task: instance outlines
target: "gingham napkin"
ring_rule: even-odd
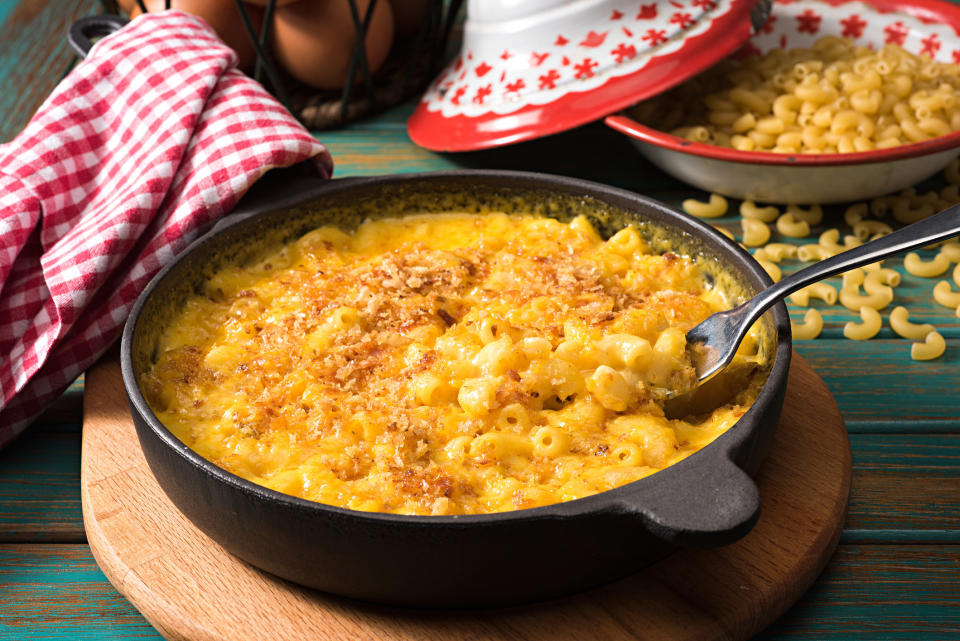
[[[153,275],[235,203],[266,170],[312,159],[320,175],[329,176],[333,166],[327,150],[257,83],[233,68],[237,58],[202,21],[177,11],[144,15],[100,42],[49,97],[21,135],[0,150],[0,447],[17,435],[116,339],[136,297]]]

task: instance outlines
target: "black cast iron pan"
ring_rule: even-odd
[[[643,221],[644,233],[663,228],[673,245],[699,256],[698,263],[733,281],[745,297],[770,284],[768,276],[742,249],[705,224],[632,192],[580,180],[530,173],[495,171],[463,171],[332,180],[282,174],[262,180],[231,215],[158,274],[138,299],[121,339],[123,378],[140,442],[153,473],[174,504],[198,527],[236,556],[273,574],[313,588],[370,601],[417,606],[485,606],[511,604],[567,594],[629,574],[682,546],[714,546],[732,542],[750,531],[760,507],[758,489],[748,475],[758,468],[776,425],[784,395],[791,352],[789,320],[782,302],[766,314],[766,349],[773,360],[768,380],[753,406],[736,425],[703,450],[651,477],[590,497],[539,508],[485,515],[413,516],[359,512],[291,497],[245,481],[196,455],[158,422],[137,386],[138,374],[154,356],[156,337],[171,313],[219,264],[244,259],[266,240],[293,238],[324,222],[349,225],[387,209],[469,208],[483,202],[507,209],[535,209],[562,218],[593,211],[596,223],[608,233],[631,221]]]

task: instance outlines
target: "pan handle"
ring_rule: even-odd
[[[110,35],[125,26],[129,21],[121,16],[109,14],[90,16],[79,19],[72,24],[68,32],[68,43],[77,55],[81,58],[85,58],[94,44],[93,39],[99,38]]]
[[[734,542],[747,534],[757,521],[760,510],[760,496],[758,487],[746,472],[726,456],[722,455],[712,459],[696,461],[683,461],[656,474],[663,482],[656,485],[657,489],[635,498],[635,502],[628,499],[619,504],[629,512],[639,515],[649,531],[662,540],[684,547],[713,547]]]

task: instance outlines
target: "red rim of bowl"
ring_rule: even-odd
[[[787,154],[759,151],[746,151],[691,141],[641,124],[624,113],[617,113],[604,118],[606,125],[632,138],[655,146],[690,155],[737,163],[767,165],[808,166],[828,166],[866,164],[892,161],[926,155],[960,146],[960,131],[928,140],[885,149],[848,153],[824,154]],[[903,13],[924,22],[946,24],[960,35],[960,6],[939,0],[774,0],[774,6],[805,2],[811,4],[826,4],[834,7],[860,1],[880,13]]]
[[[924,141],[889,148],[859,152],[823,154],[788,154],[760,151],[745,151],[692,141],[645,126],[622,113],[606,117],[605,122],[611,128],[639,141],[680,153],[730,162],[747,164],[801,166],[827,166],[865,164],[891,161],[927,155],[960,146],[960,131]]]

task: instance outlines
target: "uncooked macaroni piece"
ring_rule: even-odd
[[[772,223],[780,216],[780,210],[774,206],[759,207],[752,201],[746,200],[741,203],[739,210],[743,218],[748,219],[752,219],[761,221],[765,223]]]
[[[890,325],[892,330],[901,337],[916,340],[922,340],[931,332],[935,331],[935,327],[930,324],[920,324],[909,322],[909,311],[904,306],[897,306],[891,312],[889,318]]]
[[[917,253],[911,252],[906,255],[904,259],[904,267],[906,271],[915,276],[927,278],[933,278],[941,275],[947,271],[950,266],[950,262],[946,255],[939,253],[928,261],[924,261]]]
[[[757,247],[763,245],[769,241],[771,234],[770,228],[763,222],[759,220],[747,218],[741,219],[741,225],[743,233],[743,244],[748,247]]]
[[[802,238],[810,235],[810,225],[805,221],[797,220],[792,213],[785,213],[778,218],[776,224],[777,231],[782,235],[793,238]]]
[[[880,330],[882,326],[882,320],[878,311],[872,307],[862,306],[859,311],[861,322],[857,322],[851,321],[846,323],[844,327],[844,336],[852,340],[866,340],[875,336]]]
[[[805,307],[809,305],[809,299],[812,297],[818,298],[829,305],[833,305],[837,302],[838,296],[837,291],[831,284],[822,281],[813,283],[798,290],[789,296],[789,300],[796,305]]]
[[[891,43],[875,51],[839,37],[829,36],[819,39],[811,48],[777,49],[741,61],[728,59],[675,89],[632,107],[631,114],[643,124],[695,141],[749,151],[767,151],[793,154],[862,152],[924,141],[960,130],[960,66],[914,55]],[[960,175],[954,163],[946,172],[949,181],[960,182]]]
[[[911,345],[911,358],[914,360],[932,360],[938,358],[944,354],[946,345],[945,340],[942,335],[935,331],[930,331],[922,343],[915,343]]]
[[[811,308],[806,310],[802,324],[791,321],[791,326],[793,338],[803,340],[814,339],[821,333],[823,326],[823,321],[821,313],[817,309]]]
[[[960,308],[960,292],[954,292],[951,287],[948,281],[943,280],[938,282],[933,289],[933,297],[936,302],[941,305],[952,309],[956,309]]]
[[[839,293],[839,300],[842,305],[848,309],[859,313],[861,307],[866,306],[879,310],[883,309],[891,303],[894,297],[892,288],[886,287],[883,289],[878,289],[872,293],[860,294],[857,287],[842,287]]]
[[[721,194],[711,193],[708,202],[704,202],[693,199],[687,199],[682,202],[682,207],[684,211],[696,217],[703,218],[718,218],[724,216],[727,212],[728,204],[725,198]]]
[[[664,392],[684,389],[696,376],[685,347],[685,332],[712,312],[730,307],[724,293],[711,284],[691,258],[671,253],[655,254],[635,228],[626,228],[604,241],[583,216],[567,224],[549,218],[448,213],[369,221],[350,234],[331,227],[318,228],[248,268],[227,268],[213,275],[204,293],[189,300],[161,339],[158,361],[141,379],[150,405],[161,421],[196,452],[231,472],[274,490],[320,502],[365,511],[432,515],[497,512],[544,505],[591,495],[643,478],[696,452],[737,422],[754,400],[766,374],[756,332],[747,337],[736,361],[750,373],[749,383],[713,412],[669,421],[663,413]]]

